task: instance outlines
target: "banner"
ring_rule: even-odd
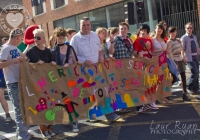
[[[58,66],[53,66],[50,64],[30,64],[23,62],[20,66],[20,71],[21,71],[19,84],[21,105],[24,121],[28,124],[35,125],[65,124],[83,119],[97,117],[114,112],[116,109],[127,108],[147,104],[171,95],[171,80],[167,63],[166,55],[164,52],[161,56],[150,59],[137,58],[118,60],[95,64],[88,67],[84,65],[73,64],[66,68]]]

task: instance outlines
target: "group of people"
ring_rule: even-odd
[[[186,34],[179,39],[176,38],[177,28],[172,26],[167,29],[167,25],[165,21],[159,22],[156,26],[154,34],[150,35],[150,27],[146,24],[142,24],[140,28],[137,31],[137,35],[136,39],[130,38],[129,25],[125,22],[120,22],[118,27],[112,27],[108,29],[102,27],[98,27],[95,32],[91,31],[91,23],[89,18],[83,17],[80,21],[80,30],[77,34],[76,30],[70,28],[66,30],[65,28],[59,27],[54,30],[54,34],[49,38],[49,46],[45,46],[46,42],[45,37],[45,32],[41,29],[37,29],[33,30],[35,45],[28,45],[25,50],[21,53],[17,47],[21,42],[23,37],[23,31],[19,29],[14,29],[10,32],[9,41],[2,46],[0,54],[0,67],[4,72],[4,77],[0,77],[0,93],[0,100],[7,117],[9,117],[8,108],[4,98],[5,81],[6,81],[7,89],[15,110],[15,119],[17,126],[18,139],[28,140],[33,136],[28,133],[28,127],[22,120],[20,105],[18,86],[19,78],[19,63],[25,60],[29,61],[31,63],[39,63],[37,64],[49,63],[65,67],[75,63],[82,64],[89,66],[95,63],[113,60],[116,59],[131,58],[135,57],[139,58],[142,57],[148,59],[159,55],[166,52],[168,59],[176,65],[176,67],[180,74],[182,83],[183,93],[183,101],[189,101],[190,99],[189,95],[193,93],[199,93],[199,85],[198,81],[199,69],[199,59],[198,54],[200,51],[196,36],[192,34],[193,27],[192,23],[187,23],[185,26]],[[42,134],[45,138],[49,138],[55,135],[52,130],[52,126],[39,125]],[[148,111],[152,109],[159,109],[155,102],[153,103],[140,106],[137,107],[137,111],[140,112]],[[187,64],[191,71],[191,76],[187,90],[186,84],[185,65]],[[111,113],[106,115],[105,115],[108,121],[115,121],[121,117],[115,113]],[[173,78],[172,85],[179,80],[176,73],[170,71]],[[78,122],[73,122],[73,132],[79,132]],[[162,103],[170,103],[170,98],[167,97],[163,99],[158,100]],[[128,112],[131,110],[125,109],[119,109],[120,112]],[[5,77],[4,85],[2,85],[2,79]]]

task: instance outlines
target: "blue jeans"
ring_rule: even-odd
[[[28,127],[24,122],[23,124],[21,110],[20,106],[19,93],[18,87],[18,83],[13,83],[11,84],[7,84],[7,87],[10,98],[13,104],[14,111],[15,115],[15,120],[17,127],[17,129],[18,139],[29,140],[30,138],[30,136],[28,132]]]
[[[188,89],[194,92],[199,90],[199,60],[197,56],[195,60],[194,58],[192,62],[189,62],[187,63],[189,68],[191,71],[191,76],[189,82]]]

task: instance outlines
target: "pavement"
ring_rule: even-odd
[[[120,114],[121,118],[117,121],[112,123],[107,122],[104,117],[99,118],[100,120],[96,122],[87,122],[84,120],[79,121],[80,127],[80,133],[72,133],[72,125],[54,125],[53,130],[57,135],[50,139],[55,140],[63,139],[61,140],[200,140],[200,95],[191,95],[192,101],[188,102],[182,102],[182,90],[180,85],[174,85],[172,89],[172,96],[171,96],[173,103],[171,104],[158,104],[160,109],[140,114],[137,114],[135,107],[131,108],[132,112],[125,114]],[[5,115],[1,106],[0,107],[0,140],[17,140],[16,135],[16,125],[14,121],[10,123],[5,123],[4,119]],[[40,133],[38,126],[30,126],[29,132],[35,136],[35,137],[30,140],[39,140],[43,139]],[[13,119],[14,115],[11,101],[6,93],[5,97],[9,104],[10,113]],[[190,72],[187,68],[187,77],[190,77]]]

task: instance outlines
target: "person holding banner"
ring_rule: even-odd
[[[80,21],[80,30],[72,39],[70,43],[70,45],[72,45],[76,53],[79,60],[80,61],[86,65],[89,66],[95,63],[102,62],[104,62],[104,58],[100,40],[97,34],[96,33],[91,31],[91,23],[89,18],[85,17],[83,17]],[[114,113],[109,113],[111,114],[107,114],[106,117],[109,121],[115,121],[120,118],[119,117],[119,116]],[[102,41],[105,39],[106,39],[105,37]]]
[[[150,27],[146,24],[142,24],[138,30],[137,31],[137,37],[134,43],[134,50],[141,53],[142,56],[139,56],[147,59],[148,59],[152,58],[152,54],[153,48],[152,41],[149,37]],[[138,106],[137,109],[138,112],[143,112],[153,109],[157,110],[158,109],[159,109],[155,103],[154,101],[152,104],[142,105],[144,106]]]
[[[190,101],[189,94],[187,93],[186,84],[186,76],[185,71],[186,69],[185,64],[183,60],[184,56],[183,48],[180,40],[178,39],[176,39],[177,32],[177,28],[173,26],[172,26],[170,27],[169,27],[168,31],[169,35],[169,39],[167,43],[167,47],[168,55],[176,64],[178,68],[178,70],[181,76],[182,83],[183,95],[182,97],[183,101]],[[176,77],[175,78],[173,74],[172,73],[173,78],[172,85],[177,81],[175,81]]]
[[[67,35],[67,32],[65,28],[59,27],[54,30],[54,34],[57,38],[57,44],[52,51],[52,65],[59,65],[64,67],[68,67],[70,64],[79,63],[78,60],[78,59],[74,50],[72,46],[70,45],[66,45],[68,44],[64,43],[66,35]],[[79,130],[78,126],[78,122],[73,122],[73,127],[72,131],[74,132],[78,132]]]
[[[22,117],[20,104],[19,95],[20,94],[18,88],[19,76],[20,72],[19,67],[19,63],[21,63],[25,58],[24,56],[17,47],[21,42],[23,37],[23,32],[21,29],[17,28],[16,28],[12,30],[11,31],[9,37],[9,42],[4,45],[0,53],[0,68],[3,68],[5,79],[7,86],[8,92],[12,101],[15,115],[15,120],[17,127],[17,136],[19,140],[28,140],[32,138],[34,136],[30,134],[28,132],[28,126],[23,122]]]
[[[115,59],[132,58],[133,58],[133,55],[138,56],[142,55],[140,54],[142,53],[134,51],[133,43],[132,39],[130,39],[127,35],[129,31],[129,26],[128,24],[124,22],[120,22],[119,25],[119,35],[115,36],[114,41],[114,46],[113,44],[110,48],[110,54],[112,54]],[[120,109],[117,111],[120,111],[122,113],[126,113],[131,111],[132,110],[124,109]]]
[[[53,62],[52,61],[52,55],[50,49],[49,49],[44,45],[46,40],[45,39],[45,35],[43,30],[41,29],[36,29],[33,31],[34,37],[34,39],[36,46],[31,47],[27,52],[26,54],[27,60],[31,63],[36,63],[40,64]],[[49,126],[44,125],[40,125],[39,127],[43,137],[46,138],[50,138],[56,134],[52,132],[52,125],[47,125]]]
[[[48,44],[49,42],[48,46],[49,44],[48,48],[51,50],[54,48],[57,42],[56,41],[56,37],[52,35],[53,36],[50,36],[49,40]]]
[[[154,56],[158,56],[162,54],[162,53],[166,51],[167,47],[166,41],[165,40],[166,36],[165,29],[163,25],[164,24],[157,24],[155,30],[155,35],[152,39],[153,43],[153,50],[152,55]],[[162,98],[160,102],[165,103],[171,103],[170,99],[168,98],[170,97],[167,97],[163,99]]]

